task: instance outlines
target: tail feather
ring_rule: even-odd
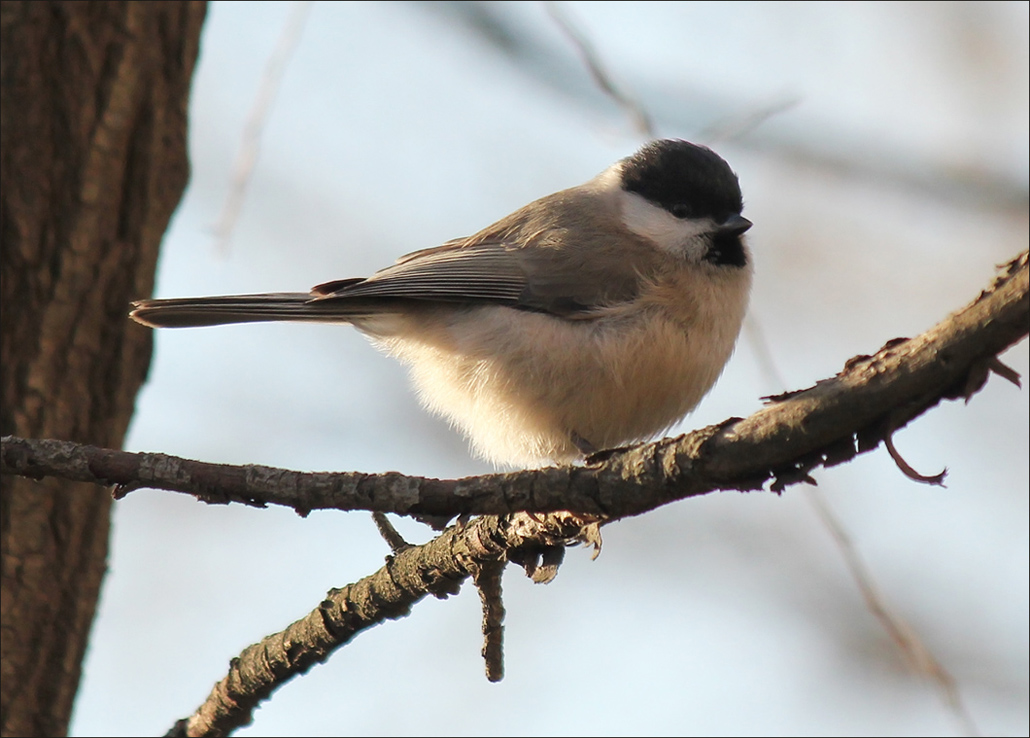
[[[357,315],[368,313],[368,306],[361,307],[348,301],[314,300],[310,293],[266,293],[259,294],[167,299],[147,299],[132,303],[130,317],[135,321],[153,328],[200,327],[239,323],[279,321],[323,322],[346,322]]]

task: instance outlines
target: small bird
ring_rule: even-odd
[[[135,301],[130,317],[149,327],[190,327],[249,322],[297,321],[351,324],[380,349],[408,365],[422,404],[464,431],[477,454],[498,464],[514,466],[573,461],[593,452],[655,437],[691,411],[714,384],[732,352],[747,306],[754,267],[743,235],[753,224],[742,216],[743,202],[737,176],[723,159],[708,148],[680,140],[654,140],[585,183],[538,199],[469,237],[406,255],[369,277],[326,282],[305,293],[276,293]]]

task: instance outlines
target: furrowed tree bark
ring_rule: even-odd
[[[120,447],[151,355],[151,333],[124,320],[125,304],[151,292],[159,243],[187,182],[186,121],[188,94],[206,6],[199,2],[3,2],[0,6],[0,119],[0,307],[2,311],[2,432],[54,437]],[[4,476],[0,493],[0,551],[2,555],[2,646],[0,650],[0,732],[4,735],[65,735],[107,556],[110,494],[95,486],[52,479],[40,482]]]
[[[945,399],[970,399],[994,373],[1020,387],[1020,375],[1000,361],[998,354],[1030,334],[1030,253],[1024,251],[1002,266],[994,282],[971,303],[917,337],[892,339],[873,355],[852,357],[839,373],[806,389],[778,395],[748,418],[735,418],[679,437],[595,454],[581,466],[554,467],[446,481],[398,474],[304,473],[267,467],[208,464],[161,454],[120,452],[55,439],[0,438],[0,473],[39,478],[55,476],[115,487],[116,497],[145,486],[188,492],[209,503],[282,504],[304,515],[312,509],[371,510],[393,553],[378,572],[333,591],[307,615],[241,652],[196,712],[174,724],[167,736],[225,736],[252,721],[255,708],[283,684],[322,662],[359,633],[386,620],[403,617],[428,594],[445,598],[471,575],[480,591],[484,609],[484,655],[491,682],[502,677],[500,571],[506,560],[519,564],[537,582],[553,580],[565,545],[575,542],[600,544],[599,525],[651,510],[674,500],[722,489],[779,491],[789,485],[811,481],[814,468],[843,463],[884,443],[902,473],[917,481],[939,484],[944,474],[925,476],[911,468],[892,445],[892,433]],[[437,517],[467,516],[426,545],[408,546],[381,511]],[[907,654],[924,661],[923,671],[942,684],[948,700],[964,722],[970,724],[949,674],[908,634]],[[893,634],[908,628],[879,610]]]
[[[840,372],[808,388],[768,398],[765,407],[746,418],[736,418],[674,438],[596,453],[581,465],[550,467],[448,480],[389,473],[328,472],[306,473],[257,465],[240,466],[199,462],[159,453],[129,453],[53,439],[32,439],[7,436],[0,439],[0,472],[38,478],[53,476],[111,486],[118,498],[143,486],[189,493],[211,504],[284,505],[303,515],[317,509],[360,510],[447,519],[462,515],[565,511],[613,519],[645,513],[667,503],[721,489],[759,489],[768,482],[773,492],[810,479],[812,469],[842,463],[883,443],[904,473],[918,481],[939,483],[944,475],[925,477],[912,470],[894,448],[891,434],[944,399],[971,398],[993,372],[1019,386],[1019,374],[999,361],[998,354],[1030,334],[1030,252],[1024,251],[1002,266],[992,284],[967,305],[917,337],[891,339],[874,354],[851,357]]]

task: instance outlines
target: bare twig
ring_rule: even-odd
[[[396,529],[383,512],[376,511],[371,514],[380,534],[386,542],[394,554],[399,553],[410,546]]]
[[[575,535],[577,525],[566,526],[561,516],[548,516],[537,531],[511,525],[506,518],[486,516],[452,527],[427,544],[407,548],[388,560],[385,566],[372,575],[339,589],[331,590],[317,608],[279,633],[273,634],[244,650],[230,665],[229,673],[216,684],[206,700],[189,718],[178,721],[169,734],[188,736],[221,736],[250,723],[254,709],[278,687],[324,660],[358,633],[384,621],[406,616],[413,605],[429,594],[442,599],[457,593],[463,580],[480,571],[493,571],[506,551],[526,544],[525,534]],[[491,649],[499,646],[501,610],[494,604],[490,614],[490,627],[497,632],[488,638]],[[492,574],[481,581],[489,589]]]
[[[1017,388],[1021,388],[1021,378],[1019,373],[1015,370],[1002,362],[999,358],[995,356],[988,360],[987,365],[990,370],[1014,384]]]
[[[629,115],[637,131],[649,139],[657,137],[653,121],[645,109],[634,99],[617,85],[602,63],[598,54],[590,41],[575,25],[555,1],[543,3],[551,17],[565,35],[576,48],[596,84],[606,94]]]
[[[487,679],[492,682],[502,681],[504,671],[503,658],[503,622],[505,614],[502,598],[502,576],[505,564],[503,560],[483,562],[473,570],[473,580],[480,595],[482,610],[482,631],[484,638],[482,651]]]
[[[870,609],[892,635],[893,642],[906,654],[906,659],[917,671],[936,681],[949,705],[968,734],[977,735],[976,729],[962,703],[953,678],[932,657],[913,629],[900,617],[892,614],[881,591],[875,585],[870,572],[864,567],[850,564],[859,560],[841,522],[825,504],[819,492],[809,491],[806,496],[810,503],[818,508],[819,518],[830,531]],[[698,140],[707,144],[744,137],[771,117],[798,105],[798,98],[784,98],[744,116],[727,117],[706,127],[697,136]],[[637,118],[650,121],[650,117],[641,106],[619,94],[603,70],[591,44],[559,14],[555,3],[547,3],[552,16],[576,45],[590,68],[598,85]],[[788,384],[778,370],[760,324],[750,313],[745,322],[745,329],[760,368],[782,388]],[[972,369],[966,385],[973,389],[965,392],[966,400],[982,386],[982,378],[976,375],[991,370],[1020,387],[1019,375],[993,355],[981,369]],[[900,470],[912,480],[943,486],[946,471],[930,476],[921,475],[905,461],[894,445],[892,430],[884,435],[885,446]],[[801,481],[815,485],[815,480],[805,471],[800,470],[780,477],[772,489],[782,489],[785,484]],[[922,668],[928,658],[932,661],[933,669]],[[906,638],[895,637],[895,633],[906,633]],[[849,442],[843,449],[853,448]]]
[[[244,201],[246,193],[260,150],[261,136],[280,86],[287,65],[299,41],[305,24],[314,4],[313,0],[301,0],[292,4],[291,10],[275,48],[268,60],[258,92],[242,133],[240,148],[233,166],[232,182],[214,231],[218,241],[218,251],[226,252]]]
[[[935,684],[966,735],[977,736],[979,732],[963,702],[955,680],[933,655],[913,627],[890,607],[885,594],[877,584],[872,573],[862,560],[840,517],[829,507],[821,490],[807,489],[804,497],[832,538],[862,596],[867,608],[879,622],[915,673],[925,676]],[[763,371],[780,386],[786,386],[786,381],[777,366],[760,325],[752,315],[745,321],[745,330],[749,331],[756,357]],[[904,473],[915,472],[898,453],[893,445],[892,432],[885,435],[885,444],[892,458]],[[1019,386],[1018,374],[994,357],[990,360],[996,362],[1009,371],[1016,374],[1015,385]],[[942,471],[938,483],[942,483],[945,475]]]
[[[815,511],[820,522],[827,529],[859,590],[868,609],[881,624],[914,672],[928,678],[936,684],[946,702],[967,735],[975,736],[980,734],[963,703],[954,678],[934,657],[913,627],[890,607],[886,597],[870,570],[862,561],[857,550],[842,521],[826,502],[823,491],[807,488],[803,497]],[[780,386],[786,386],[786,382],[779,370],[757,321],[749,316],[744,328],[753,332],[752,345],[758,361],[764,372]],[[906,475],[904,461],[893,447],[892,434],[886,434],[884,443],[892,457]]]
[[[923,475],[911,466],[901,455],[897,450],[893,442],[893,431],[884,435],[884,442],[889,454],[895,463],[905,476],[915,481],[937,486],[944,486],[944,480],[947,475],[947,467],[938,474],[930,475]]]
[[[279,504],[304,514],[314,509],[368,510],[413,515],[502,514],[517,510],[541,512],[564,510],[612,519],[639,514],[676,500],[721,489],[758,489],[771,480],[773,489],[810,479],[809,472],[817,467],[836,464],[877,447],[887,436],[944,399],[962,398],[983,384],[969,385],[970,372],[980,373],[993,357],[1027,335],[1030,329],[1027,252],[1006,265],[997,281],[971,304],[916,338],[890,341],[874,355],[851,358],[839,374],[805,390],[778,395],[755,414],[658,442],[597,453],[582,467],[553,467],[453,480],[434,479],[397,474],[322,473],[308,474],[266,467],[207,464],[160,454],[135,454],[51,440],[3,439],[0,472],[33,477],[53,476],[108,485],[139,485],[186,492],[210,503]]]
[[[553,18],[577,48],[587,64],[598,86],[629,111],[640,127],[640,121],[646,121],[643,131],[650,136],[654,135],[649,114],[639,104],[620,93],[604,70],[592,45],[558,10],[556,3],[548,2],[547,6]],[[770,118],[797,105],[798,98],[785,98],[743,116],[728,117],[709,126],[698,133],[697,139],[708,145],[727,140],[743,137]],[[760,366],[780,387],[787,387],[786,382],[778,370],[761,326],[755,317],[749,314],[745,322],[745,329]],[[878,598],[874,611],[882,621],[890,622],[891,616],[880,591],[875,586],[869,571],[864,568],[848,567],[869,604]],[[811,491],[805,496],[811,503],[820,505],[820,519],[840,535],[834,537],[846,561],[857,556],[844,533],[843,525],[823,503],[818,492]],[[929,481],[907,465],[894,448],[891,436],[887,434],[886,443],[889,452],[904,473],[919,481]],[[904,650],[912,642],[922,645],[904,621],[891,624],[891,631],[906,630],[912,637],[905,641],[895,638],[895,643]],[[806,474],[798,477],[804,481],[814,481]],[[910,663],[919,663],[906,652]],[[949,684],[954,692],[954,681],[949,678]]]
[[[786,97],[772,101],[765,105],[734,115],[730,115],[707,126],[699,132],[696,137],[697,142],[709,145],[743,138],[763,124],[769,119],[791,109],[800,103],[800,99],[796,97]]]
[[[915,672],[925,676],[934,682],[941,691],[947,704],[960,723],[965,735],[976,736],[980,734],[961,698],[955,679],[933,655],[907,621],[888,607],[886,597],[876,584],[872,574],[859,555],[853,542],[840,524],[838,518],[829,507],[822,495],[808,493],[806,497],[825,527],[832,535],[854,580],[857,584],[868,609],[879,621]]]
[[[1025,181],[1007,171],[978,162],[948,162],[885,145],[883,141],[842,136],[828,131],[816,137],[804,126],[788,126],[771,132],[768,128],[742,136],[766,116],[787,108],[790,97],[774,100],[754,113],[739,114],[739,100],[730,92],[720,94],[687,86],[681,79],[670,81],[637,75],[633,88],[648,91],[648,113],[667,129],[677,131],[715,131],[710,134],[719,139],[730,136],[744,148],[788,161],[794,166],[803,166],[857,180],[921,193],[940,202],[1004,213],[1007,217],[1023,218],[1027,208],[1028,193]],[[495,3],[436,4],[426,7],[454,9],[462,20],[478,29],[489,28],[486,38],[498,44],[528,74],[558,94],[568,96],[576,106],[593,105],[593,99],[586,99],[571,61],[548,44],[511,23],[510,14],[494,9]]]
[[[782,392],[788,385],[786,379],[780,371],[773,356],[772,351],[761,323],[753,311],[749,311],[745,318],[743,325],[743,330],[753,353],[761,373],[764,373],[774,386]]]
[[[887,435],[944,399],[960,399],[981,388],[990,359],[1030,332],[1029,255],[1025,252],[1003,267],[1001,276],[971,304],[917,338],[892,340],[874,355],[852,358],[838,375],[811,388],[771,398],[771,404],[746,419],[734,419],[675,439],[594,454],[588,466],[552,468],[450,481],[398,475],[304,474],[261,467],[234,467],[193,462],[158,454],[133,454],[62,442],[3,438],[1,471],[32,477],[55,475],[105,484],[147,484],[188,491],[209,502],[284,503],[302,512],[319,507],[438,514],[570,509],[609,520],[643,512],[668,502],[717,489],[758,489],[771,480],[773,489],[808,479],[815,466],[837,464],[876,447]],[[405,615],[425,595],[447,596],[478,566],[518,552],[584,539],[584,516],[555,512],[544,516],[516,515],[487,516],[451,528],[430,543],[401,550],[378,573],[330,594],[324,603],[306,618],[244,651],[196,714],[175,726],[183,735],[218,735],[248,723],[254,707],[285,681],[305,671],[369,625]],[[939,666],[926,668],[946,689],[952,704],[959,704],[953,681]],[[907,642],[914,640],[909,629],[894,617],[891,628]],[[883,610],[881,598],[871,597],[870,609]],[[867,574],[862,574],[859,586],[873,590]]]

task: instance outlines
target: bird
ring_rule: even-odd
[[[679,139],[653,140],[586,182],[533,201],[473,235],[410,253],[369,277],[328,281],[308,291],[142,300],[132,303],[130,318],[157,329],[272,321],[293,321],[350,324],[378,348],[407,366],[421,403],[467,435],[474,453],[501,467],[523,467],[551,463],[575,463],[596,452],[647,440],[667,431],[694,408],[715,383],[733,351],[746,312],[753,276],[752,258],[744,235],[753,225],[744,215],[739,179],[727,162],[710,148]]]

